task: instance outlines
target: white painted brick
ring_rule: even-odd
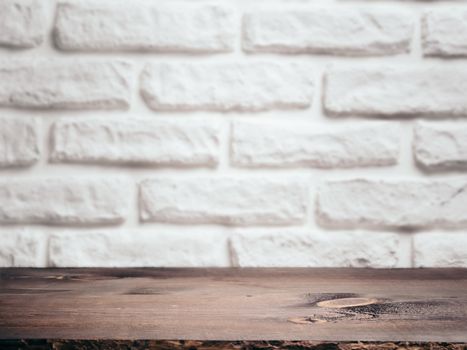
[[[378,268],[399,266],[399,239],[397,234],[385,233],[353,232],[312,233],[301,230],[284,229],[280,230],[250,230],[234,232],[230,239],[230,248],[232,252],[234,265],[244,267],[373,267]]]
[[[38,126],[34,119],[25,117],[18,118],[8,117],[0,117],[0,167],[11,167],[31,165],[37,161],[39,157],[39,153],[37,129]]]
[[[233,10],[227,6],[183,3],[163,5],[149,1],[102,1],[67,1],[59,3],[57,11],[57,18],[54,30],[56,43],[59,48],[65,50],[102,51],[116,50],[131,51],[207,52],[220,52],[231,51],[234,43],[235,33],[238,29]]]
[[[463,232],[454,232],[450,233],[444,232],[431,232],[429,233],[420,233],[414,236],[413,240],[414,252],[414,267],[467,267],[467,234]]]
[[[122,178],[87,178],[69,176],[65,177],[51,177],[39,179],[3,179],[0,183],[0,224],[29,224],[74,225],[80,224],[84,225],[115,224],[123,222],[127,214],[127,205],[131,200],[130,183]]]
[[[414,153],[418,163],[427,168],[446,168],[467,167],[467,124],[463,123],[431,122],[418,122],[415,127],[414,138]]]
[[[424,55],[429,56],[451,57],[458,56],[467,56],[467,8],[451,8],[444,8],[432,9],[424,13],[422,20],[422,42]]]
[[[224,267],[229,265],[228,249],[226,236],[221,232],[195,230],[191,228],[183,230],[146,232],[112,231],[100,231],[56,232],[51,237],[49,247],[49,260],[52,267],[143,267],[147,266],[172,267],[204,267],[209,266]]]
[[[37,268],[42,267],[46,267],[46,255],[47,235],[42,232],[34,232],[24,229],[11,229],[0,232],[0,268],[21,267],[32,267]]]
[[[377,115],[390,116],[458,116],[467,115],[467,100],[464,95],[467,88],[467,69],[446,65],[424,66],[382,66],[375,68],[356,68],[334,69],[327,72],[325,80],[324,107],[328,114],[335,115],[358,115],[373,116]]]
[[[244,50],[256,52],[308,53],[347,55],[388,55],[408,52],[413,32],[414,22],[412,16],[405,11],[385,8],[362,9],[334,6],[336,7],[311,7],[289,10],[252,12],[245,15],[243,23],[244,39],[243,44]]]
[[[265,167],[298,166],[302,165],[321,168],[343,168],[363,166],[379,166],[396,164],[398,159],[400,127],[398,123],[377,122],[373,123],[360,123],[356,125],[328,126],[306,122],[233,122],[232,139],[232,161],[234,165],[245,167]]]
[[[341,1],[259,3],[227,1],[81,0],[0,0],[0,108],[5,110],[0,117],[0,267],[82,266],[122,267],[131,266],[302,266],[403,267],[413,261],[416,267],[466,266],[467,200],[467,121],[467,69],[461,57],[467,58],[467,5],[406,6],[401,0],[385,4],[347,4]],[[349,116],[357,118],[323,118],[321,111],[328,116]]]
[[[46,0],[2,0],[0,3],[0,46],[19,48],[30,48],[38,46],[43,42],[45,35],[47,18],[44,6]]]
[[[250,111],[277,109],[305,108],[310,106],[313,92],[313,71],[305,64],[261,62],[237,63],[229,63],[156,63],[147,65],[141,77],[141,86],[142,96],[150,108],[157,110],[214,110],[227,111],[231,110]]]
[[[306,214],[306,207],[308,199],[308,190],[304,181],[298,178],[278,179],[255,177],[199,177],[193,176],[188,178],[160,178],[143,181],[140,187],[140,216],[143,221],[165,222],[185,224],[197,224],[204,223],[232,225],[268,225],[297,224],[303,222]]]
[[[136,118],[119,119],[106,117],[95,119],[84,119],[78,118],[61,120],[54,124],[52,131],[53,144],[50,159],[54,162],[110,164],[146,164],[176,166],[193,166],[197,165],[214,166],[218,163],[219,153],[219,141],[220,125],[206,120],[160,120]]]
[[[87,61],[71,59],[36,59],[31,57],[0,61],[0,106],[9,107],[33,108],[68,109],[123,109],[129,107],[130,99],[132,67],[129,63],[120,60],[100,61]]]
[[[358,179],[325,182],[318,190],[317,213],[319,221],[325,225],[341,227],[397,227],[401,228],[410,227],[467,227],[467,179],[456,178],[451,180],[395,179],[388,180]]]

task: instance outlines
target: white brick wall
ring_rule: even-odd
[[[265,266],[394,267],[467,266],[467,2],[434,0],[271,0],[160,0],[0,0],[0,266],[106,266]]]

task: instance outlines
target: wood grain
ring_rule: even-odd
[[[467,342],[467,269],[374,270],[368,269],[295,269],[13,269],[0,269],[0,339],[122,339],[271,340],[356,341],[418,341]]]
[[[467,350],[467,343],[403,342],[326,342],[300,341],[219,341],[177,340],[64,340],[60,339],[50,340],[22,340],[0,340],[0,349],[5,350],[92,350],[100,349],[105,350],[135,350],[139,349],[150,350],[398,350]]]

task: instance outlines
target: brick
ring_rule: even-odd
[[[467,56],[467,8],[463,7],[457,8],[432,9],[424,13],[422,19],[422,39],[423,53],[427,56],[450,57],[456,57]]]
[[[465,92],[467,88],[467,70],[450,65],[444,66],[409,66],[405,67],[383,66],[368,68],[356,68],[334,69],[327,72],[324,87],[324,106],[327,113],[332,115],[395,116],[467,116],[467,99],[465,99]]]
[[[64,109],[124,109],[129,107],[130,99],[132,67],[129,63],[122,61],[90,61],[76,60],[19,58],[14,60],[4,60],[0,61],[0,106],[6,107]]]
[[[10,229],[0,232],[0,268],[23,267],[34,267],[32,268],[46,267],[46,255],[47,235],[43,232],[34,232],[24,229]]]
[[[171,166],[214,166],[218,163],[219,153],[219,142],[220,124],[202,120],[193,120],[173,121],[136,118],[122,119],[104,117],[96,119],[64,119],[55,123],[52,129],[53,144],[50,159],[55,162],[110,164],[147,164]]]
[[[141,90],[143,98],[149,107],[155,110],[182,110],[253,111],[275,109],[305,108],[310,106],[313,92],[313,74],[304,64],[263,62],[231,63],[156,63],[147,65],[142,75],[141,82]]]
[[[58,4],[57,15],[54,31],[55,44],[61,49],[66,50],[93,51],[108,51],[112,50],[129,51],[207,52],[224,52],[232,50],[237,29],[233,10],[226,6],[212,5],[194,5],[190,4],[176,5],[163,5],[148,1],[133,2],[123,1],[86,1],[62,2]]]
[[[123,222],[127,211],[127,204],[131,195],[129,182],[121,178],[87,178],[69,176],[65,178],[51,177],[40,179],[35,178],[25,179],[3,179],[0,183],[0,224],[39,224],[62,225],[94,225],[117,224]]]
[[[417,162],[426,168],[434,169],[443,168],[447,169],[460,167],[467,168],[467,124],[463,123],[431,122],[418,122],[415,127],[414,136],[414,151]]]
[[[148,179],[140,184],[140,216],[142,221],[164,222],[184,224],[193,224],[260,225],[295,224],[303,222],[306,214],[306,207],[308,199],[308,190],[303,181],[297,178],[290,178],[285,180],[254,177],[200,177],[193,176],[188,178],[168,178]]]
[[[350,126],[344,125],[337,127],[323,126],[319,124],[306,122],[287,122],[266,123],[254,122],[233,122],[232,143],[232,164],[242,167],[263,167],[307,166],[321,168],[341,168],[392,165],[398,162],[400,125],[396,123],[377,122],[373,123],[362,123]]]
[[[244,16],[243,26],[244,36],[243,46],[246,51],[259,52],[336,54],[337,55],[388,55],[408,52],[413,32],[414,23],[412,16],[404,11],[396,11],[388,9],[358,9],[335,7],[315,7],[304,9],[295,9],[276,11],[262,11],[249,13]]]
[[[16,48],[31,48],[39,46],[44,40],[46,29],[47,17],[44,5],[45,1],[41,0],[2,0],[0,3],[0,46]]]
[[[326,233],[308,232],[301,230],[282,229],[264,230],[253,230],[249,229],[232,233],[230,240],[230,248],[234,265],[242,267],[373,267],[378,268],[399,266],[399,239],[397,234],[383,233],[350,232]]]
[[[50,237],[49,252],[49,259],[51,267],[146,267],[150,266],[159,267],[205,267],[209,266],[224,267],[228,266],[229,262],[226,236],[221,232],[205,230],[179,229],[170,231],[166,230],[158,231],[133,231],[84,231],[76,232],[68,231],[55,233]]]
[[[413,239],[414,255],[414,267],[467,267],[467,252],[465,248],[467,245],[467,234],[460,232],[445,233],[445,232],[425,232],[415,235]]]
[[[437,180],[398,179],[386,180],[364,179],[356,179],[326,182],[318,189],[317,213],[319,222],[327,226],[340,227],[366,227],[379,228],[386,227],[405,228],[456,227],[467,227],[467,190],[467,180],[459,178],[447,180]]]
[[[37,161],[39,157],[39,153],[37,129],[37,124],[34,119],[29,118],[0,117],[0,122],[1,126],[0,131],[0,167],[9,167],[26,166],[31,165]]]

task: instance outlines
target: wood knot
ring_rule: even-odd
[[[369,305],[373,304],[378,303],[378,300],[374,298],[352,297],[347,298],[343,298],[321,301],[316,304],[316,305],[323,308],[343,308],[363,306]]]

